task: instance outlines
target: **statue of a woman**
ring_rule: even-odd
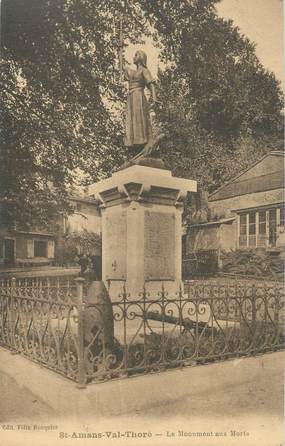
[[[153,140],[150,116],[148,103],[144,93],[145,86],[149,89],[151,93],[153,102],[157,103],[154,81],[147,67],[147,55],[142,51],[140,50],[135,53],[133,61],[137,68],[136,70],[131,69],[125,65],[124,70],[125,77],[129,84],[129,88],[127,102],[125,135],[125,146],[132,147],[133,154],[137,153],[142,150],[145,146],[150,147],[152,146]]]

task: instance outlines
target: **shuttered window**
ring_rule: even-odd
[[[54,242],[55,241],[52,240],[48,241],[47,255],[49,259],[54,258],[54,253],[55,249]]]
[[[34,257],[47,257],[47,241],[38,240],[34,240]]]
[[[27,240],[27,258],[33,258],[34,256],[34,240]]]

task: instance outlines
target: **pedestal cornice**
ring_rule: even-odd
[[[179,206],[183,204],[188,192],[197,192],[197,182],[192,180],[175,177],[173,177],[171,171],[167,170],[137,165],[134,165],[123,170],[116,172],[109,178],[90,186],[89,190],[91,195],[101,203],[101,207],[110,207],[124,202],[139,201],[144,201],[152,203],[159,203]]]

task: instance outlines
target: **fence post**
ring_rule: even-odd
[[[11,297],[10,304],[7,309],[8,310],[10,314],[8,315],[10,336],[10,347],[15,348],[15,318],[14,301],[16,286],[16,278],[12,276],[11,281]]]
[[[279,311],[282,307],[282,304],[280,307],[280,302],[281,298],[280,287],[279,289],[277,283],[275,280],[274,287],[275,294],[274,305],[274,324],[276,329],[277,335],[275,339],[274,344],[278,343],[277,344],[277,348],[280,343],[280,338],[282,335],[284,324],[280,324],[279,321]],[[282,345],[282,340],[281,343]]]
[[[86,378],[87,380],[86,373],[85,361],[84,348],[84,317],[85,303],[83,299],[83,285],[85,281],[84,277],[79,277],[75,279],[76,285],[76,289],[78,308],[78,379],[77,377],[78,383],[77,388],[86,388]]]
[[[256,347],[255,343],[257,334],[256,329],[257,331],[257,322],[256,313],[257,315],[256,300],[257,292],[255,284],[253,284],[252,289],[252,333],[253,331],[252,340],[252,345],[254,349],[254,353],[256,353]]]

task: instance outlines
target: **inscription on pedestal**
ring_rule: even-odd
[[[124,211],[115,214],[106,216],[105,223],[105,245],[104,249],[105,259],[106,277],[107,279],[120,280],[126,279],[126,263],[127,231],[126,212]]]
[[[175,280],[175,214],[171,214],[160,212],[155,212],[145,211],[144,224],[144,262],[145,280]]]

